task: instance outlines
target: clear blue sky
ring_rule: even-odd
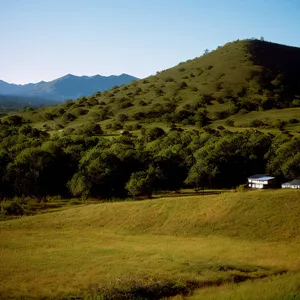
[[[25,83],[51,80],[69,73],[77,75],[106,75],[127,73],[141,78],[173,66],[182,61],[202,55],[206,48],[211,50],[232,40],[263,36],[265,40],[300,47],[300,0],[178,0],[70,0],[0,0],[0,79],[13,83]]]

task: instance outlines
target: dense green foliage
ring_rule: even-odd
[[[246,182],[247,176],[257,173],[268,173],[277,176],[278,182],[300,177],[300,139],[297,133],[289,130],[299,124],[300,88],[298,82],[300,75],[300,49],[256,40],[233,42],[195,59],[161,72],[154,76],[103,92],[99,92],[90,97],[82,97],[74,101],[70,100],[60,105],[36,110],[32,109],[19,115],[10,115],[2,118],[0,126],[0,193],[2,198],[25,197],[34,197],[41,201],[50,196],[98,197],[103,198],[150,195],[155,190],[176,190],[184,186],[235,187]],[[284,120],[278,119],[278,114],[286,115]]]
[[[0,148],[0,187],[1,198],[26,197],[34,197],[39,201],[45,200],[47,196],[59,195],[65,197],[98,197],[103,198],[150,195],[155,190],[176,190],[185,186],[194,187],[202,186],[217,187],[235,187],[240,184],[245,183],[247,176],[257,173],[268,172],[277,176],[279,180],[296,178],[300,176],[299,162],[300,138],[288,134],[272,135],[255,130],[236,133],[222,130],[214,130],[208,127],[205,132],[195,131],[179,131],[173,128],[166,132],[158,127],[142,131],[140,138],[128,135],[113,138],[107,138],[101,135],[102,131],[100,125],[82,126],[82,135],[51,136],[46,132],[33,128],[27,124],[22,124],[22,117],[12,116],[0,124],[1,143]]]

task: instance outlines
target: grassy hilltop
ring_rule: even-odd
[[[260,127],[272,132],[284,129],[296,133],[300,128],[299,124],[300,88],[298,83],[300,76],[300,49],[298,48],[257,40],[243,40],[229,43],[197,58],[188,61],[144,79],[119,87],[115,87],[105,92],[99,92],[90,97],[82,97],[74,101],[25,114],[24,117],[32,122],[38,127],[56,131],[61,128],[68,128],[67,132],[71,132],[88,122],[98,122],[107,133],[119,132],[122,128],[134,132],[137,128],[136,123],[145,123],[146,128],[148,123],[158,123],[164,128],[174,123],[182,127],[187,126],[198,128],[210,124],[238,129],[250,127]]]
[[[0,298],[8,299],[149,299],[173,296],[177,299],[264,299],[298,299],[299,293],[300,266],[299,199],[298,191],[277,190],[279,191],[257,191],[245,193],[227,193],[215,196],[205,196],[166,198],[136,202],[94,204],[64,209],[54,212],[2,222],[0,224],[0,259],[2,268],[0,274]]]

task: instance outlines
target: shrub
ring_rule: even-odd
[[[170,77],[167,77],[165,80],[165,82],[174,82],[174,79]]]
[[[116,117],[117,121],[118,121],[122,123],[126,122],[128,120],[128,116],[125,114],[120,114]]]
[[[144,112],[137,112],[133,114],[132,118],[135,120],[140,120],[145,118],[146,116]]]
[[[89,117],[90,117],[96,122],[97,122],[101,121],[101,117],[100,116],[97,112],[92,111],[89,113]]]
[[[186,82],[184,81],[182,82],[181,82],[179,86],[181,88],[179,89],[184,89],[188,86]]]
[[[64,135],[68,135],[72,134],[75,130],[74,128],[70,127],[66,128],[64,130]]]
[[[234,121],[231,119],[227,119],[225,122],[226,125],[229,126],[234,126]]]
[[[119,130],[123,129],[123,124],[122,124],[118,122],[113,122],[115,123],[112,123],[111,129],[115,130]]]
[[[62,117],[63,121],[66,122],[70,122],[76,120],[76,116],[71,113],[65,113]]]
[[[292,106],[295,107],[300,107],[300,99],[294,99],[292,102]]]
[[[277,128],[281,130],[283,129],[283,127],[288,123],[285,121],[283,121],[279,119],[277,121],[273,123],[273,127]]]
[[[96,135],[103,134],[103,132],[100,125],[96,123],[92,122],[90,122],[78,128],[76,131],[77,134],[83,134],[87,136],[92,136]]]
[[[299,119],[293,118],[292,117],[289,121],[290,124],[296,124],[300,122]]]
[[[255,119],[251,121],[249,125],[251,127],[261,127],[266,125],[263,121],[256,119]]]
[[[147,142],[150,142],[155,140],[159,138],[165,134],[165,132],[162,128],[158,127],[153,127],[155,128],[148,129],[145,133],[145,138]]]
[[[49,112],[45,112],[42,117],[43,119],[43,120],[47,121],[48,120],[53,120],[54,116],[53,114]]]
[[[1,210],[3,211],[4,215],[23,215],[24,213],[24,209],[22,205],[19,202],[15,201],[9,201],[11,202],[6,202],[2,203],[2,207]]]
[[[120,106],[119,104],[120,109],[125,109],[130,107],[134,105],[128,100],[129,101],[127,101],[120,103]]]
[[[133,126],[129,124],[128,124],[124,126],[124,130],[127,131],[132,131],[133,130]]]
[[[142,128],[142,125],[138,123],[137,123],[132,126],[132,130],[138,130]]]
[[[7,119],[8,124],[11,125],[19,126],[23,123],[25,122],[25,121],[22,116],[16,115],[10,115],[12,116],[8,116]]]
[[[98,98],[92,97],[86,102],[91,106],[94,106],[99,104],[98,100],[96,99]]]
[[[141,100],[140,100],[138,104],[140,106],[147,106],[147,103],[145,101]]]

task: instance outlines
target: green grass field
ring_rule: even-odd
[[[171,197],[141,201],[135,201],[82,205],[74,207],[65,207],[52,212],[0,222],[0,262],[1,266],[0,279],[0,299],[136,299],[172,297],[176,299],[298,299],[300,291],[300,230],[300,215],[299,191],[278,190],[272,191],[229,192],[217,195]]]

